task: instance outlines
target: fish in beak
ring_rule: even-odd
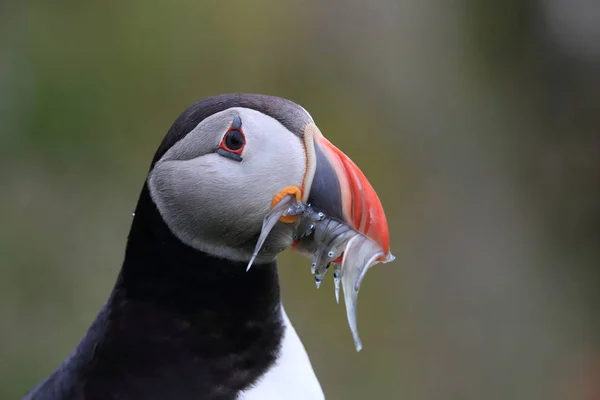
[[[312,258],[311,271],[319,288],[328,269],[333,266],[335,299],[339,301],[340,282],[343,289],[347,315],[357,351],[361,351],[362,345],[357,331],[356,308],[358,292],[367,270],[375,264],[393,261],[394,257],[390,251],[388,225],[382,205],[375,191],[365,176],[352,160],[325,138],[315,124],[311,123],[305,129],[303,138],[306,152],[306,172],[301,188],[296,187],[284,188],[280,194],[274,198],[271,210],[263,222],[263,227],[253,256],[248,266],[250,268],[268,234],[277,222],[294,224],[292,249]]]

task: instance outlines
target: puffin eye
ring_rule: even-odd
[[[236,161],[241,161],[242,159],[241,155],[244,148],[246,142],[244,133],[239,129],[232,127],[223,137],[220,144],[219,148],[217,149],[217,153],[222,156],[232,159]]]
[[[225,135],[223,139],[224,150],[230,151],[236,153],[241,151],[245,144],[245,138],[242,132],[238,130],[229,130]]]

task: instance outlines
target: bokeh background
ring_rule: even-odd
[[[285,306],[303,340],[329,399],[600,399],[600,6],[594,0],[463,0],[295,1],[232,1],[224,2],[133,0],[46,1],[0,1],[0,399],[17,399],[54,369],[72,350],[106,300],[119,270],[133,210],[152,155],[173,120],[193,101],[226,91],[274,94],[296,101],[310,111],[323,132],[362,168],[380,195],[388,216],[396,262],[371,269],[359,297],[358,322],[365,349],[355,352],[342,305],[335,305],[330,275],[320,291],[315,288],[307,260],[287,251],[279,263]]]

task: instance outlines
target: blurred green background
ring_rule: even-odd
[[[220,92],[250,92],[278,95],[296,101],[311,113],[324,134],[358,163],[378,192],[388,215],[396,262],[371,269],[361,291],[357,317],[365,349],[355,353],[343,306],[335,304],[330,275],[320,291],[315,289],[307,260],[288,251],[280,257],[284,304],[311,357],[328,399],[600,399],[600,52],[600,10],[596,2],[581,0],[523,0],[487,1],[399,0],[324,2],[227,1],[40,1],[0,2],[0,399],[17,399],[55,368],[79,341],[109,294],[119,269],[133,210],[153,153],[174,119],[192,102]]]

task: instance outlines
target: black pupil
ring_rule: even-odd
[[[234,151],[238,150],[242,148],[244,144],[244,137],[242,133],[240,131],[236,130],[232,130],[228,132],[227,133],[225,137],[225,144],[227,148],[233,151]]]

